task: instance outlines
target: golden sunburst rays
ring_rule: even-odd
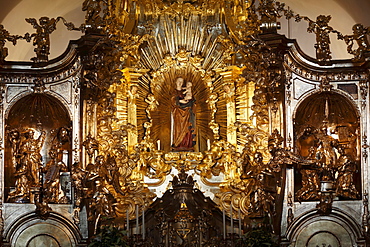
[[[161,147],[166,151],[170,151],[171,141],[171,99],[174,95],[176,78],[181,77],[187,82],[192,82],[192,88],[193,96],[196,101],[196,151],[206,150],[207,139],[213,139],[213,133],[209,126],[212,119],[211,111],[207,101],[211,92],[215,93],[221,98],[217,103],[218,110],[216,122],[221,126],[221,137],[226,139],[227,121],[227,110],[225,97],[220,97],[224,93],[221,77],[214,73],[215,69],[224,68],[229,61],[230,47],[225,47],[225,37],[218,38],[222,30],[210,26],[201,15],[191,14],[185,16],[176,16],[173,20],[167,15],[161,15],[152,34],[153,38],[140,48],[141,58],[138,65],[141,69],[145,69],[149,72],[139,79],[138,87],[140,96],[137,100],[137,119],[139,140],[145,136],[144,123],[150,120],[145,110],[148,106],[144,99],[152,93],[159,106],[150,115],[152,121],[151,136],[153,142],[161,139]]]
[[[224,82],[221,77],[219,77],[213,82],[214,91],[218,96],[218,100],[216,104],[217,109],[217,113],[215,117],[215,120],[218,125],[219,123],[219,132],[221,139],[226,140],[227,140],[227,116],[228,112],[227,105],[227,97],[225,97]]]
[[[137,114],[136,112],[137,121],[138,139],[141,140],[145,136],[145,132],[144,123],[148,121],[148,120],[145,109],[149,106],[148,105],[145,101],[150,91],[150,78],[146,77],[147,76],[142,76],[139,80],[137,94],[138,92],[138,97],[136,100]]]
[[[126,125],[128,122],[128,99],[129,101],[127,85],[122,83],[120,84],[115,84],[110,87],[109,91],[112,92],[116,92],[115,104],[116,106],[116,118],[118,119],[117,123],[117,127],[121,125]]]
[[[174,89],[174,83],[177,76],[173,73],[164,73],[160,76],[154,79],[157,80],[151,84],[151,91],[158,102],[158,106],[157,110],[151,113],[152,121],[153,124],[152,129],[152,135],[153,141],[161,140],[163,146],[165,151],[169,151],[170,142],[171,138],[170,134],[171,132],[171,111],[172,107],[171,100],[173,95]]]
[[[138,65],[153,71],[163,70],[173,65],[184,65],[189,59],[193,60],[192,63],[206,71],[214,69],[222,65],[225,59],[224,54],[226,47],[222,46],[217,38],[221,30],[217,27],[213,27],[206,23],[200,15],[191,15],[187,18],[181,16],[171,19],[167,14],[160,18],[156,28],[152,33],[153,39],[147,43],[147,45],[141,49],[141,60]]]

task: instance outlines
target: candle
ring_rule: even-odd
[[[129,210],[127,210],[126,214],[127,218],[126,220],[127,222],[126,221],[127,229],[127,235],[129,238]]]
[[[225,210],[222,210],[223,216],[223,236],[225,240],[226,238],[226,221]]]
[[[211,142],[210,144],[210,139],[207,139],[207,150],[210,150]]]
[[[160,150],[161,150],[160,144],[160,140],[157,140],[157,149]]]
[[[240,209],[238,209],[238,213],[239,223],[239,235],[240,237],[242,233],[241,230],[241,213]]]
[[[231,226],[231,233],[232,235],[234,231],[233,230],[233,211],[231,203],[230,206],[230,212]]]
[[[138,205],[136,205],[136,234],[139,234],[139,216]]]
[[[142,238],[145,239],[145,210],[143,206],[142,217]]]

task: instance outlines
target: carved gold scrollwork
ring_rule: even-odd
[[[363,207],[362,224],[362,229],[365,234],[369,234],[369,216],[368,199],[368,194],[366,190],[365,191],[363,195]]]
[[[363,157],[365,161],[366,162],[367,162],[368,154],[368,148],[370,147],[367,140],[367,135],[365,134],[363,134],[362,141]]]
[[[333,87],[334,86],[330,84],[330,77],[329,79],[328,75],[326,75],[322,77],[320,81],[320,89],[322,92],[325,91],[330,91]]]
[[[203,160],[201,167],[204,169],[201,174],[206,177],[215,176],[224,173],[224,181],[219,184],[221,192],[216,195],[220,202],[220,207],[229,213],[232,206],[234,214],[240,208],[242,215],[251,217],[252,216],[264,217],[266,215],[273,215],[275,199],[275,193],[278,188],[268,187],[274,184],[274,176],[270,168],[271,164],[263,163],[263,154],[257,150],[262,151],[260,141],[266,138],[266,134],[262,134],[263,132],[256,130],[245,124],[238,124],[238,129],[246,136],[246,140],[250,140],[245,145],[242,153],[238,153],[232,145],[217,141],[212,144],[212,147]],[[257,134],[261,132],[262,136]],[[252,133],[256,134],[254,137]]]
[[[368,81],[366,80],[361,80],[359,84],[360,89],[361,101],[361,109],[364,110],[366,108],[367,104],[367,99],[366,101],[368,94]]]
[[[116,107],[116,94],[108,91],[103,91],[102,96],[98,103],[97,112],[97,134],[96,139],[89,133],[84,142],[87,153],[90,158],[90,163],[86,168],[87,176],[87,180],[77,184],[75,188],[81,185],[90,188],[91,192],[87,195],[84,189],[79,189],[80,195],[91,199],[90,212],[96,212],[88,217],[91,220],[98,221],[102,216],[111,217],[125,217],[128,209],[130,217],[134,217],[135,213],[135,205],[146,205],[154,196],[142,181],[142,174],[150,174],[156,178],[162,178],[166,173],[163,160],[160,153],[154,155],[148,150],[154,150],[153,144],[145,140],[138,145],[130,155],[127,150],[129,125],[122,125],[117,128],[115,123],[120,120],[115,117]],[[73,174],[78,177],[79,172],[77,170]],[[96,151],[98,155],[92,160]],[[78,210],[76,210],[76,215],[78,214]],[[74,181],[78,181],[77,177]]]
[[[99,1],[84,1],[88,9],[86,22],[99,27],[99,19],[109,20],[101,27],[112,36],[105,42],[116,48],[114,54],[101,56],[96,52],[84,74],[89,89],[99,88],[99,93],[96,98],[96,132],[93,125],[85,133],[86,146],[94,136],[99,150],[92,149],[88,162],[99,170],[87,169],[91,178],[89,182],[95,192],[89,196],[92,201],[92,210],[109,217],[122,216],[129,210],[129,217],[133,218],[135,206],[148,205],[153,196],[146,186],[158,186],[177,170],[194,171],[203,183],[219,193],[220,208],[233,211],[234,217],[239,208],[243,215],[253,215],[264,216],[273,214],[272,202],[276,190],[267,186],[274,176],[267,162],[270,157],[268,150],[269,116],[269,95],[276,96],[273,88],[279,87],[280,72],[275,69],[271,72],[266,71],[270,65],[271,53],[264,42],[254,36],[260,32],[260,24],[252,1],[205,1],[202,6],[183,1],[138,1],[133,10],[125,9],[121,18],[117,14],[122,6],[106,5],[115,12],[110,17],[103,14],[103,3]],[[173,104],[173,92],[176,88],[182,95],[182,104],[186,103],[188,92],[194,102],[193,109],[196,122],[193,136],[197,137],[195,146],[185,150],[177,150],[171,139],[174,135]],[[276,21],[270,1],[265,1],[260,10],[272,22]],[[230,29],[225,33],[223,27],[210,23],[208,17],[213,15],[226,22]],[[133,21],[128,19],[129,15],[143,21],[138,21],[138,32],[132,30]],[[277,98],[273,103],[272,111],[276,113],[279,102]],[[121,77],[111,76],[115,69],[122,73]],[[176,82],[180,78],[185,82],[177,88]]]

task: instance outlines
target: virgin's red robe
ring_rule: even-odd
[[[178,91],[174,101],[172,112],[173,120],[173,141],[172,145],[175,150],[192,150],[194,145],[193,140],[193,130],[195,126],[192,126],[191,121],[192,116],[191,115],[193,111],[192,110],[194,102],[193,100],[186,104],[180,104],[179,99],[183,96],[180,91]]]

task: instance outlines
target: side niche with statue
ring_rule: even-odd
[[[320,200],[320,195],[322,191],[331,191],[334,197],[340,200],[356,200],[361,198],[361,185],[360,144],[359,140],[360,126],[358,114],[355,107],[342,95],[332,92],[322,92],[311,96],[304,100],[299,106],[296,113],[294,126],[295,136],[296,152],[309,162],[298,169],[295,175],[296,199],[299,201],[315,201]]]
[[[15,104],[10,111],[7,119],[5,169],[6,173],[5,184],[5,196],[7,202],[18,203],[43,203],[46,205],[50,203],[59,204],[64,204],[71,203],[71,181],[69,173],[71,169],[71,133],[70,122],[68,114],[64,108],[56,99],[51,96],[39,94],[32,94],[24,97]]]

